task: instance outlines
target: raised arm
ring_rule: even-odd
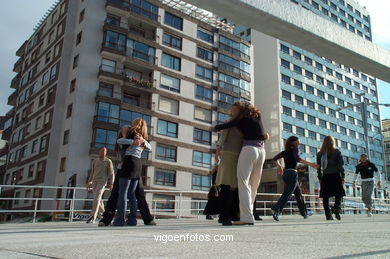
[[[152,148],[149,142],[145,140],[143,143],[144,149],[150,151]]]
[[[134,142],[134,140],[132,139],[123,138],[119,138],[117,141],[117,144],[124,145],[132,145]]]
[[[298,148],[296,148],[293,150],[293,154],[296,161],[303,164],[310,166],[316,169],[318,169],[320,166],[318,164],[307,161],[303,159],[299,156],[299,153]]]
[[[213,131],[220,131],[224,129],[226,129],[237,126],[239,122],[239,120],[238,119],[234,119],[232,120],[231,120],[225,123],[217,125],[213,128]]]

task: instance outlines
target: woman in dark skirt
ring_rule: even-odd
[[[215,185],[218,168],[218,166],[215,166],[212,171],[212,186],[209,191],[208,196],[208,201],[205,208],[203,212],[204,215],[206,215],[206,219],[210,220],[214,220],[213,219],[212,215],[216,215],[220,213],[219,198],[219,193],[218,186]]]
[[[320,197],[323,198],[323,203],[325,214],[327,220],[333,220],[332,213],[333,212],[338,220],[341,220],[340,212],[341,210],[341,200],[345,195],[345,191],[343,186],[344,182],[345,175],[343,166],[344,164],[342,156],[340,151],[336,148],[335,139],[331,136],[326,136],[323,141],[322,147],[317,155],[317,162],[320,166],[318,169],[318,178],[320,182]],[[335,197],[335,202],[331,211],[329,203],[329,197]]]

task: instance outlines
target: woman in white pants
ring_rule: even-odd
[[[256,197],[257,189],[260,183],[265,156],[264,141],[269,138],[268,134],[264,132],[264,128],[262,123],[260,111],[250,103],[244,103],[244,112],[238,117],[226,123],[214,127],[214,131],[218,131],[232,127],[236,127],[242,131],[244,140],[238,161],[237,168],[237,175],[239,196],[240,212],[240,221],[234,222],[234,225],[253,225],[255,221],[253,215],[253,205]]]
[[[368,217],[372,217],[372,194],[375,186],[375,182],[374,173],[378,171],[378,181],[377,186],[381,188],[381,175],[376,166],[368,160],[367,154],[362,154],[360,157],[360,163],[357,165],[353,182],[353,188],[357,187],[356,186],[356,182],[359,172],[361,176],[362,199],[367,209],[367,213]]]

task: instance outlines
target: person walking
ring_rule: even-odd
[[[239,157],[237,167],[237,174],[240,210],[240,220],[235,222],[234,225],[253,225],[255,220],[253,214],[253,206],[256,196],[258,187],[260,183],[265,156],[264,141],[270,137],[264,130],[260,111],[250,103],[244,103],[244,111],[240,116],[228,122],[214,127],[214,131],[218,131],[229,128],[236,127],[242,132],[244,141]]]
[[[375,185],[375,180],[374,173],[377,172],[378,174],[378,179],[377,186],[381,188],[381,175],[379,171],[375,165],[371,162],[369,160],[366,154],[362,154],[360,157],[360,163],[356,167],[355,175],[353,181],[353,188],[357,187],[356,186],[356,181],[360,172],[361,180],[362,195],[362,199],[367,209],[367,213],[368,217],[372,217],[372,196]]]
[[[323,141],[321,148],[317,155],[317,162],[320,166],[317,170],[318,178],[320,182],[320,196],[323,200],[323,204],[326,220],[333,220],[332,212],[334,213],[337,220],[341,220],[340,212],[341,210],[341,200],[345,195],[345,191],[343,186],[344,182],[345,174],[343,166],[344,164],[342,154],[336,147],[335,139],[331,136],[326,136]],[[335,196],[335,201],[334,205],[332,209],[330,209],[329,202],[329,198]]]
[[[109,226],[114,218],[117,206],[118,200],[119,190],[118,175],[121,174],[121,170],[124,157],[126,150],[130,145],[122,145],[121,149],[117,143],[116,145],[116,154],[117,173],[110,196],[106,204],[104,213],[102,218],[99,223],[99,227]],[[152,215],[151,215],[149,207],[145,197],[145,194],[142,182],[142,180],[138,182],[138,184],[135,193],[136,195],[137,205],[143,220],[144,225],[149,225],[153,226],[156,225]],[[122,138],[122,129],[118,134],[117,139]],[[123,126],[129,128],[132,126]]]
[[[243,133],[236,127],[232,127],[221,131],[216,150],[215,160],[219,162],[218,171],[216,181],[217,186],[220,186],[220,211],[219,222],[224,226],[231,226],[233,221],[239,221],[239,205],[237,175],[237,166],[240,153],[243,143]],[[244,106],[242,102],[237,102],[232,105],[230,112],[230,117],[234,119],[238,118],[244,112]]]
[[[148,138],[146,121],[140,118],[138,118],[133,121],[130,130],[126,127],[123,128],[123,136],[127,136],[127,138],[121,138],[116,141],[120,145],[130,145],[126,150],[122,167],[120,171],[118,185],[119,183],[119,190],[117,214],[113,224],[115,226],[125,226],[125,217],[124,219],[126,208],[127,198],[129,199],[130,207],[130,213],[126,222],[127,225],[132,226],[136,226],[137,224],[136,216],[137,206],[137,202],[135,192],[141,176],[142,165],[141,162],[141,155],[144,150],[151,150],[151,146],[146,139]]]
[[[220,193],[219,188],[216,184],[216,179],[218,170],[218,166],[217,165],[212,169],[211,173],[212,185],[209,191],[208,196],[208,200],[204,210],[203,213],[206,217],[207,220],[213,220],[213,215],[221,214],[220,213],[220,208],[219,204],[220,198],[219,200]]]
[[[94,197],[92,210],[89,218],[86,223],[94,223],[97,217],[101,218],[104,211],[104,204],[102,200],[106,185],[112,190],[114,179],[114,171],[112,161],[106,157],[107,153],[107,149],[103,146],[99,151],[99,158],[94,159],[92,163],[92,171],[88,180],[87,185],[87,190],[90,191],[92,186],[93,195]]]
[[[297,168],[298,163],[301,163],[310,166],[314,168],[318,168],[317,164],[303,160],[299,155],[299,149],[300,142],[298,137],[294,136],[290,136],[285,143],[285,150],[276,155],[273,160],[277,167],[277,173],[282,176],[285,184],[285,188],[282,194],[277,203],[272,206],[273,216],[274,220],[279,221],[279,216],[283,209],[286,204],[293,193],[297,202],[299,209],[300,213],[304,218],[308,217],[306,206],[300,189],[298,181]],[[282,167],[279,160],[283,158],[284,162],[285,168]]]

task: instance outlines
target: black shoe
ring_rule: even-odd
[[[273,215],[272,215],[274,220],[277,221],[279,221],[279,213],[273,210],[271,211],[273,211]]]
[[[219,223],[222,223],[222,226],[232,226],[233,225],[231,221],[229,220],[224,220]]]
[[[308,215],[304,215],[303,217],[304,219],[308,219],[310,217]]]
[[[341,220],[341,218],[340,213],[335,213],[335,216],[337,220]]]
[[[93,220],[93,216],[92,216],[88,218],[86,222],[87,224],[92,222]]]
[[[218,220],[218,223],[223,223],[223,219],[222,221],[220,217]]]
[[[206,220],[213,220],[213,217],[210,215],[206,215]]]
[[[262,218],[257,214],[255,214],[254,217],[255,220],[258,221],[262,221]]]
[[[153,220],[149,221],[151,222],[145,223],[144,224],[144,225],[155,226],[156,226],[156,222]]]
[[[334,220],[332,216],[333,215],[327,215],[326,218],[326,220]]]

